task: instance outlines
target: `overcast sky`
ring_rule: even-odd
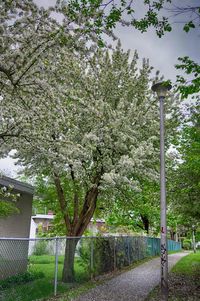
[[[189,33],[185,33],[182,29],[183,24],[174,24],[173,30],[171,33],[167,33],[164,37],[160,38],[159,39],[155,33],[155,30],[151,29],[146,33],[141,34],[140,32],[131,27],[127,28],[127,27],[116,26],[115,34],[120,38],[123,48],[127,50],[130,49],[132,53],[136,49],[138,52],[140,59],[145,58],[150,58],[150,63],[156,70],[160,70],[160,74],[164,76],[166,79],[170,79],[174,81],[178,72],[177,71],[174,66],[177,62],[177,58],[183,56],[189,56],[196,61],[200,61],[199,57],[200,51],[200,42],[199,33],[197,30],[193,30]],[[9,176],[15,177],[16,175],[17,168],[14,164],[14,161],[9,158],[5,158],[0,160],[0,169]],[[48,5],[52,5],[56,2],[53,0],[35,0],[36,3],[45,7]],[[184,0],[180,3],[193,4],[198,3],[199,5],[199,0],[191,1],[193,0],[188,1]],[[173,1],[171,2],[175,3],[178,1]]]

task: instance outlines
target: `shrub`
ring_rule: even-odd
[[[110,272],[114,270],[114,247],[115,241],[114,243],[115,238],[107,237],[101,237],[103,238],[99,238],[95,239],[94,244],[94,272],[98,274],[100,274]]]
[[[80,264],[81,264],[85,267],[91,272],[95,275],[99,275],[104,273],[113,271],[114,267],[114,257],[113,259],[114,249],[113,251],[114,243],[113,245],[114,240],[110,238],[102,237],[98,237],[98,238],[82,241],[80,247],[78,251],[78,253],[80,257]],[[93,248],[93,264],[94,262],[93,270],[91,270],[91,252]]]
[[[197,244],[196,249],[200,250],[200,244]]]
[[[87,242],[87,240],[81,240],[80,245],[77,251],[78,256],[80,256],[80,258],[79,262],[81,266],[86,267],[89,271],[90,269],[90,265],[91,249],[91,241],[89,238]]]
[[[29,282],[33,281],[34,280],[39,279],[44,277],[44,273],[42,272],[38,272],[34,271],[34,272],[27,271],[24,273],[12,276],[9,277],[4,280],[1,280],[0,283],[0,289],[7,289],[15,285],[23,284]]]
[[[192,245],[190,240],[188,239],[184,239],[182,243],[183,249],[187,250],[191,249]]]
[[[49,254],[48,245],[47,241],[39,240],[38,242],[37,240],[34,246],[33,255],[39,256],[43,255],[47,255]]]
[[[128,251],[128,239],[125,237],[118,237],[115,241],[115,245],[116,267],[120,269],[129,264]]]

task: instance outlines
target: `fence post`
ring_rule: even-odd
[[[139,261],[139,237],[136,237],[136,245],[137,257],[137,261]]]
[[[116,243],[115,238],[117,237],[114,237],[114,272],[116,269]]]
[[[89,238],[91,239],[91,250],[90,263],[91,277],[91,281],[93,278],[94,264],[94,250],[93,237]]]
[[[130,238],[128,235],[127,239],[128,245],[128,260],[129,266],[131,264],[130,255]]]
[[[55,242],[55,268],[54,283],[54,296],[58,295],[57,294],[57,289],[58,273],[58,238],[56,235]]]

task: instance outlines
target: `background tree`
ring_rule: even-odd
[[[175,209],[178,213],[184,215],[185,221],[190,223],[199,221],[200,206],[199,202],[200,186],[200,160],[199,162],[200,154],[200,107],[198,101],[190,111],[189,120],[187,116],[187,118],[181,132],[179,141],[179,145],[178,149],[180,153],[180,157],[182,161],[176,168],[173,172],[173,186],[171,196],[173,200]]]
[[[116,197],[116,201],[113,205],[111,211],[108,207],[108,216],[107,220],[109,225],[118,226],[126,226],[130,230],[138,232],[145,232],[148,234],[150,233],[154,235],[158,234],[159,230],[160,217],[159,200],[159,185],[158,181],[140,180],[140,190],[137,192],[133,192],[132,190],[125,188],[127,189],[121,192],[119,197]]]

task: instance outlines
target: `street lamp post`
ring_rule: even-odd
[[[161,242],[160,246],[161,250],[161,296],[163,301],[168,300],[168,264],[167,243],[167,232],[166,209],[166,188],[165,165],[165,159],[164,128],[164,101],[168,91],[171,89],[171,85],[166,82],[158,82],[152,86],[152,90],[157,93],[160,105],[160,215],[161,237]]]

